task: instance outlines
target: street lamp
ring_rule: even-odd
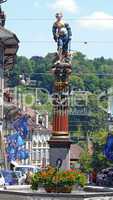
[[[19,80],[22,85],[26,85],[25,75],[23,74],[21,75],[19,75],[19,79],[21,80]]]
[[[30,84],[31,80],[29,76],[27,76],[23,73],[24,74],[19,75],[19,81],[21,85],[29,86],[28,85]]]

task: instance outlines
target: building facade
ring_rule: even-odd
[[[50,134],[48,130],[43,130],[38,133],[39,134],[35,133],[33,134],[32,147],[32,151],[31,156],[32,154],[31,158],[32,156],[32,163],[37,165],[43,168],[44,167],[48,165],[49,163],[49,146],[48,142],[50,138]]]
[[[30,164],[35,165],[40,168],[45,168],[48,164],[49,166],[49,146],[48,141],[49,141],[51,136],[51,132],[48,127],[48,116],[49,115],[45,114],[42,116],[38,113],[36,116],[36,123],[32,125],[33,127],[32,131],[29,135],[28,139],[26,141],[26,148],[29,152],[29,159],[21,162],[24,164]]]

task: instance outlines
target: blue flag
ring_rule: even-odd
[[[16,147],[22,146],[26,143],[25,142],[19,134],[18,135],[16,142]]]
[[[24,160],[28,158],[29,156],[29,152],[24,149],[20,149],[17,154],[17,158],[20,160]]]
[[[113,161],[113,135],[111,135],[109,134],[107,138],[107,140],[106,144],[104,148],[104,154],[108,160]]]
[[[13,126],[17,132],[19,132],[24,139],[25,139],[29,132],[28,123],[28,117],[24,116],[23,115],[20,119],[16,120],[13,124]]]
[[[8,146],[6,149],[7,155],[8,162],[9,161],[13,160],[15,161],[17,159],[21,160],[25,159],[24,160],[28,158],[29,156],[29,152],[25,149],[23,147],[25,144],[25,140],[29,132],[28,121],[28,117],[25,115],[21,117],[13,123],[13,126],[16,131],[16,133],[12,134],[7,136],[6,139]]]

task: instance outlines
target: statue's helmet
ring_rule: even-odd
[[[60,12],[58,14],[57,12],[55,16],[57,17],[55,18],[62,18],[63,16],[64,15]]]

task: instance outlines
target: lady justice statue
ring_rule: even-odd
[[[70,62],[70,58],[71,54],[70,55],[71,47],[71,43],[72,33],[71,28],[67,22],[63,22],[65,21],[61,18],[63,18],[63,14],[61,13],[56,13],[56,20],[53,25],[52,29],[54,41],[57,43],[57,48],[59,59],[59,61]]]

